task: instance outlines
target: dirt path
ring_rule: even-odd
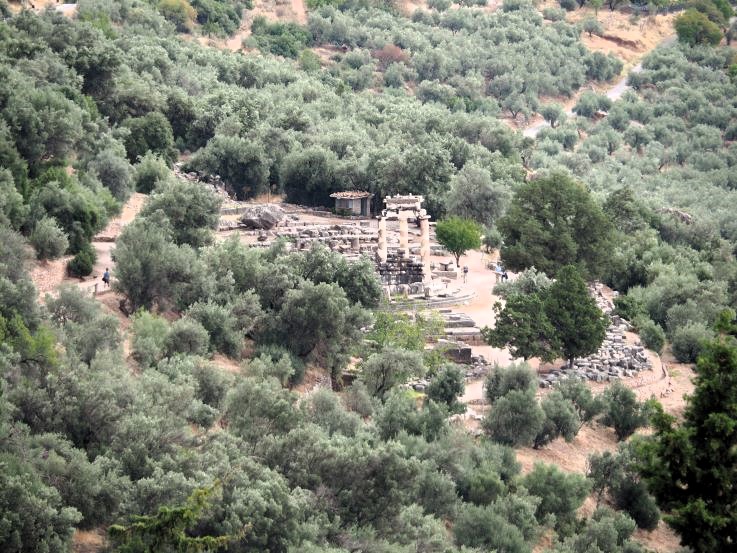
[[[73,256],[65,256],[49,263],[36,262],[30,271],[30,276],[36,287],[40,297],[55,290],[63,283],[69,283],[77,285],[91,294],[95,284],[99,284],[97,289],[102,290],[102,284],[100,280],[106,268],[112,269],[114,265],[111,255],[115,240],[125,226],[133,220],[143,206],[146,196],[135,192],[124,205],[119,215],[110,220],[106,228],[93,238],[91,243],[97,254],[97,260],[90,275],[83,279],[68,277],[66,273],[66,264]]]

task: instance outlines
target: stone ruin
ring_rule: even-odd
[[[602,294],[602,284],[596,284],[592,292],[599,308],[610,317],[610,323],[603,342],[599,349],[596,353],[584,358],[576,359],[571,367],[565,366],[541,376],[539,380],[541,387],[551,387],[559,380],[572,377],[587,379],[598,382],[611,381],[627,377],[632,377],[644,370],[652,370],[652,365],[645,351],[644,347],[640,344],[631,345],[626,342],[625,332],[631,329],[629,323],[620,317],[612,314],[614,305]]]
[[[379,218],[376,260],[378,271],[383,283],[388,286],[407,285],[429,281],[430,276],[429,259],[431,254],[429,217],[421,206],[424,200],[423,196],[407,195],[387,196],[384,201],[386,207]],[[399,226],[399,243],[390,249],[387,236],[387,220],[398,220]],[[412,249],[409,240],[409,218],[418,223],[420,230],[420,246]],[[416,256],[413,251],[419,252]]]

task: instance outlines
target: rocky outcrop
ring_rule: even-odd
[[[256,205],[250,206],[245,210],[240,218],[241,226],[248,229],[259,230],[270,230],[276,227],[285,215],[281,207],[271,204],[265,204],[263,205]]]

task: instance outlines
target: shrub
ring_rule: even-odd
[[[515,390],[534,393],[537,387],[537,376],[531,367],[525,363],[514,363],[506,367],[499,367],[497,364],[489,374],[485,382],[485,394],[488,401],[492,403],[509,392]]]
[[[153,191],[159,182],[164,181],[171,173],[171,172],[165,161],[150,151],[141,158],[139,162],[134,168],[134,182],[136,191],[147,194]]]
[[[542,10],[543,17],[548,20],[553,22],[565,20],[565,10],[560,8],[548,7]]]
[[[465,389],[464,374],[460,367],[453,365],[446,365],[440,369],[430,383],[427,392],[428,397],[438,403],[445,404],[451,412],[461,413],[465,411],[465,405],[458,401],[458,397],[462,395]]]
[[[612,497],[617,508],[626,511],[636,523],[638,527],[649,531],[656,528],[660,519],[660,512],[654,498],[648,493],[647,488],[644,482],[630,478],[624,478],[611,488]]]
[[[179,353],[191,355],[206,355],[209,345],[209,336],[207,331],[202,324],[192,318],[184,317],[174,322],[171,326],[168,334],[164,342],[164,350],[167,356],[169,356]]]
[[[661,326],[646,317],[641,317],[633,321],[638,331],[642,343],[649,349],[657,353],[661,353],[665,343],[665,333]]]
[[[687,325],[676,329],[673,333],[672,344],[672,350],[675,357],[679,362],[686,363],[691,363],[696,361],[703,347],[703,343],[713,337],[713,333],[701,323],[688,323]]]
[[[290,58],[297,58],[310,41],[310,35],[307,29],[299,25],[292,23],[269,23],[263,16],[259,16],[254,19],[251,29],[254,37],[260,49],[274,54]]]
[[[512,390],[495,402],[483,422],[483,426],[490,438],[502,444],[513,446],[527,446],[532,445],[535,438],[542,429],[545,418],[545,414],[537,403],[534,392],[528,391]]]
[[[427,4],[429,8],[437,10],[439,12],[443,12],[450,8],[451,4],[452,4],[451,0],[428,0]]]
[[[237,320],[228,308],[212,302],[196,302],[189,310],[188,315],[198,322],[207,330],[210,340],[210,348],[228,355],[235,356],[239,354],[242,346],[243,338],[237,331]]]
[[[68,239],[64,233],[53,218],[48,217],[44,217],[37,222],[30,237],[30,242],[36,251],[36,257],[40,260],[55,259],[63,255],[69,245]]]
[[[625,440],[639,428],[647,423],[647,416],[645,405],[637,401],[635,393],[619,381],[616,381],[606,389],[603,396],[605,406],[604,415],[602,421],[605,425],[613,427],[619,440]]]
[[[577,4],[576,0],[559,0],[560,7],[567,11],[572,11],[576,9],[577,9]]]
[[[67,273],[71,276],[80,278],[91,274],[96,260],[96,252],[92,247],[90,243],[85,242],[80,250],[67,264]]]

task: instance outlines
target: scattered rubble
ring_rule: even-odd
[[[627,377],[632,377],[644,370],[652,370],[652,365],[646,354],[644,346],[640,344],[631,345],[627,343],[625,332],[631,330],[631,326],[627,321],[616,315],[612,315],[614,305],[602,293],[602,285],[598,284],[591,290],[599,308],[610,317],[610,324],[607,330],[604,341],[598,351],[594,354],[585,358],[576,359],[571,367],[563,366],[558,370],[554,370],[540,377],[539,382],[541,387],[550,387],[562,379],[573,377],[592,380],[598,382],[611,381]]]

